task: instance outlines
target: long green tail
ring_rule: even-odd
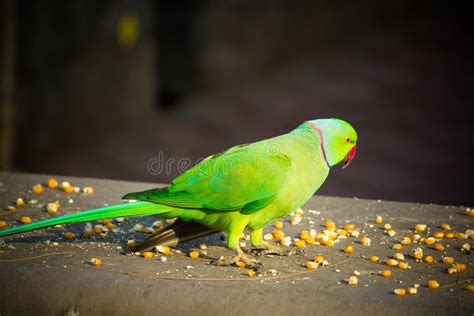
[[[45,220],[1,230],[0,231],[0,237],[3,236],[21,233],[52,226],[70,223],[97,220],[109,218],[126,217],[144,216],[168,212],[171,209],[168,207],[148,202],[134,202],[110,206],[72,214],[57,217]]]

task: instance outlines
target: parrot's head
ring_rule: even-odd
[[[343,161],[343,168],[347,167],[352,161],[355,155],[357,139],[357,134],[353,127],[348,123],[339,119],[332,118],[330,119],[318,119],[307,122],[319,133],[322,140],[322,146],[327,162],[331,167]]]

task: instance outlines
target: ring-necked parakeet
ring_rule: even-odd
[[[290,133],[250,144],[239,145],[209,157],[177,177],[168,187],[126,194],[123,199],[138,201],[63,216],[2,230],[0,236],[9,235],[61,224],[95,220],[107,218],[151,215],[158,218],[179,218],[176,222],[153,233],[134,250],[142,251],[158,245],[169,245],[197,238],[220,231],[228,233],[227,246],[236,252],[235,260],[241,260],[250,265],[252,264],[239,247],[239,240],[245,228],[249,229],[252,246],[276,250],[275,246],[263,240],[262,232],[265,226],[272,221],[289,214],[302,206],[324,182],[332,166],[342,162],[344,167],[350,164],[356,152],[357,134],[351,125],[339,119],[319,119],[305,122]]]

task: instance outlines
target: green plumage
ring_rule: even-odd
[[[126,194],[123,198],[142,201],[103,208],[51,219],[4,230],[0,232],[0,236],[18,233],[59,224],[117,217],[152,215],[159,218],[168,218],[179,217],[182,221],[197,223],[209,230],[223,231],[228,234],[228,247],[236,249],[242,232],[246,227],[250,232],[253,245],[261,245],[263,228],[271,221],[286,215],[302,206],[325,181],[331,166],[340,162],[351,152],[350,162],[354,153],[357,136],[353,128],[345,122],[337,119],[309,121],[304,123],[288,134],[250,144],[235,146],[221,153],[209,157],[174,179],[168,187]]]

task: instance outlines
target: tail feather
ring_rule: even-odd
[[[100,208],[78,213],[70,214],[49,219],[28,224],[18,226],[2,230],[0,230],[0,237],[10,235],[27,232],[34,230],[63,224],[88,221],[97,220],[108,218],[127,217],[144,216],[165,213],[171,210],[169,207],[147,202],[136,202],[132,203],[127,203]]]

